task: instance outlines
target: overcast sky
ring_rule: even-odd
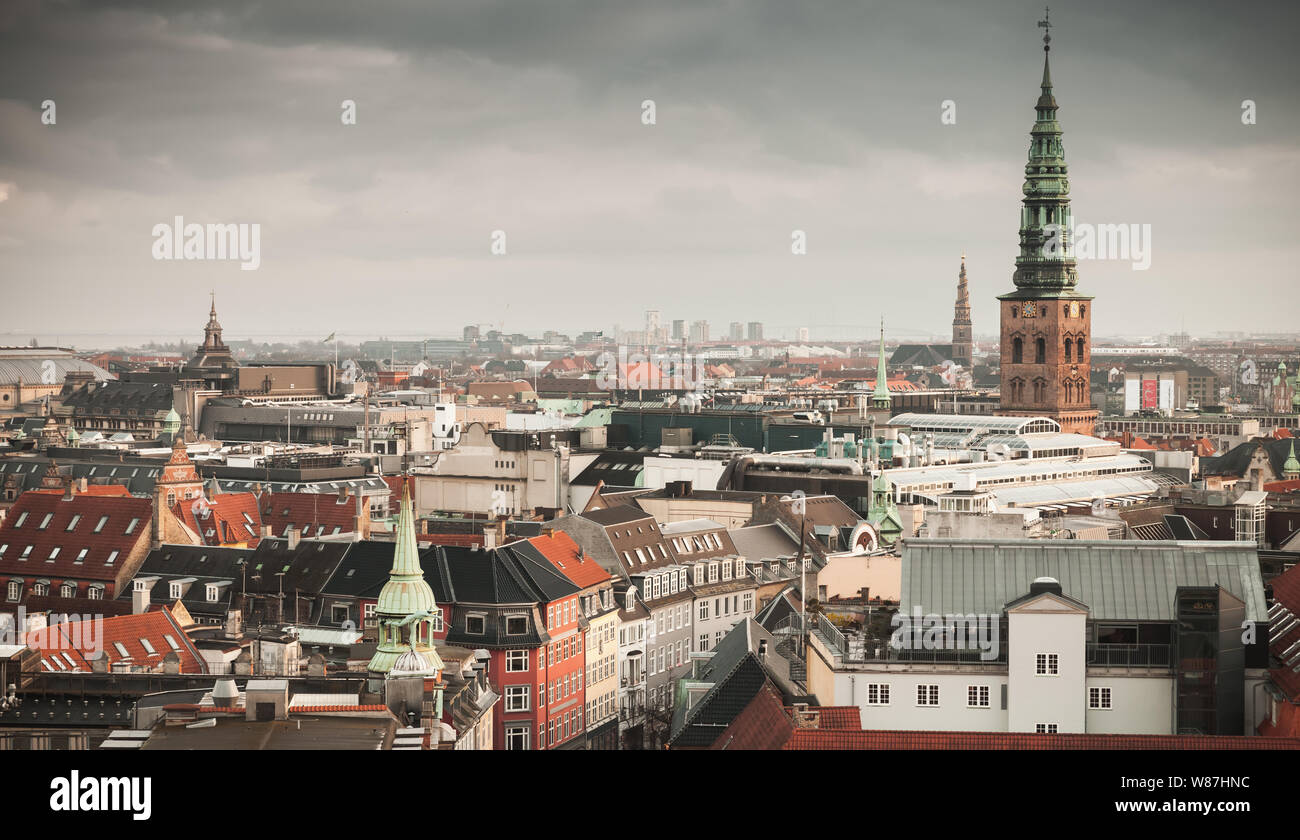
[[[0,342],[108,333],[200,338],[212,288],[228,337],[458,335],[463,323],[490,323],[514,331],[638,328],[649,308],[671,319],[709,319],[716,337],[732,321],[766,321],[771,336],[810,326],[815,337],[871,334],[881,314],[898,337],[948,332],[960,253],[967,252],[976,334],[996,333],[994,295],[1011,290],[1023,170],[1043,59],[1038,2],[644,2],[292,0],[220,3],[4,0],[0,23]],[[1295,3],[1054,2],[1052,67],[1077,222],[1151,225],[1151,269],[1136,272],[1124,261],[1080,261],[1080,291],[1096,295],[1095,334],[1297,330],[1295,221],[1300,172]],[[178,216],[196,222],[260,224],[261,266],[153,259],[153,228]],[[808,254],[791,255],[793,230],[806,231]],[[357,125],[341,123],[342,100],[356,101]],[[1257,125],[1242,124],[1242,100],[1257,102]],[[490,253],[492,231],[506,232],[506,255]],[[655,100],[657,125],[642,125],[644,99]],[[942,101],[956,102],[956,124],[941,124]],[[56,125],[41,124],[44,100],[55,100]]]

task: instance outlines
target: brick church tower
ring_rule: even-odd
[[[954,363],[969,370],[973,366],[972,351],[972,330],[971,311],[964,253],[961,258],[961,266],[959,274],[957,296],[954,308],[954,317],[952,325],[952,341],[951,358]]]
[[[1050,74],[1050,28],[1044,38],[1045,59],[1043,75],[1025,173],[1020,229],[1020,249],[1013,278],[1015,291],[999,296],[1001,333],[1000,415],[1043,415],[1055,419],[1064,431],[1093,435],[1097,412],[1091,406],[1089,381],[1091,346],[1091,297],[1077,293],[1076,261],[1069,233],[1072,225],[1067,171]]]

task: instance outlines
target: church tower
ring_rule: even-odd
[[[237,367],[238,363],[234,358],[230,349],[224,342],[222,336],[222,327],[218,321],[215,306],[215,294],[213,294],[209,320],[204,329],[204,341],[188,365],[194,368]]]
[[[962,254],[952,329],[952,343],[951,356],[953,363],[968,370],[972,369],[972,327],[970,302],[966,275],[965,254]]]
[[[372,678],[382,677],[392,671],[404,653],[414,651],[431,672],[441,673],[443,664],[435,649],[434,640],[435,627],[441,627],[442,615],[429,585],[424,579],[414,527],[414,516],[409,491],[404,488],[397,525],[393,565],[388,580],[381,589],[375,611],[379,632],[376,650],[367,667]]]
[[[1089,385],[1091,297],[1077,293],[1077,268],[1070,233],[1072,225],[1068,177],[1050,72],[1050,22],[1039,23],[1046,29],[1044,70],[1026,167],[1019,235],[1020,249],[1013,278],[1015,291],[1000,296],[1001,375],[999,415],[1043,415],[1056,419],[1063,431],[1093,435],[1097,413],[1091,406]]]

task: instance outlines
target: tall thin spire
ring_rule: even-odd
[[[971,367],[972,357],[972,332],[971,311],[965,261],[966,255],[962,252],[957,292],[952,325],[952,336],[951,359],[954,364],[967,368]]]
[[[872,395],[873,407],[883,409],[890,408],[891,398],[887,384],[887,378],[884,337],[884,323],[882,315],[881,319],[880,340],[877,367],[876,380]]]

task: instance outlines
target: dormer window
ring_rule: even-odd
[[[466,633],[473,635],[483,635],[485,632],[485,616],[481,614],[466,615]]]
[[[528,629],[528,624],[527,617],[523,615],[514,615],[506,617],[506,631],[507,635],[523,635],[527,633]]]
[[[183,592],[183,585],[177,582],[171,582],[169,588],[169,597],[172,599],[181,599]]]
[[[732,565],[730,560],[723,560],[721,564],[721,574],[722,580],[731,580]]]
[[[708,564],[708,582],[712,583],[717,582],[719,570],[717,562],[712,562]]]

